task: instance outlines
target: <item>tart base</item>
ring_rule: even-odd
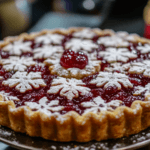
[[[74,141],[83,142],[87,142],[93,140],[99,141],[109,139],[119,138],[124,136],[128,136],[132,134],[135,134],[145,129],[150,126],[150,101],[136,101],[132,103],[131,108],[124,106],[119,107],[112,112],[107,111],[103,111],[98,114],[95,114],[91,112],[81,115],[81,116],[75,112],[70,112],[64,115],[62,115],[55,113],[50,116],[44,114],[36,111],[32,111],[29,107],[23,107],[15,108],[14,101],[3,101],[3,97],[1,95],[0,100],[0,125],[6,126],[17,132],[22,132],[34,137],[41,137],[45,139],[56,141],[65,142]],[[33,39],[38,36],[48,33],[57,33],[66,34],[81,30],[84,28],[71,28],[68,30],[45,30],[39,33],[33,33],[29,35],[24,33],[17,37],[11,37],[5,38],[4,42],[0,43],[0,46],[3,47],[13,41],[20,39]],[[113,35],[113,31],[105,30],[93,29],[93,31],[100,35],[108,34]],[[146,39],[137,36],[136,39],[137,42],[150,43],[150,41]]]
[[[86,142],[94,140],[99,141],[109,139],[119,138],[124,136],[128,136],[139,132],[145,129],[150,126],[150,102],[146,101],[142,102],[143,101],[137,101],[133,102],[131,108],[125,107],[127,106],[122,106],[118,108],[113,112],[103,111],[98,115],[90,112],[86,114],[81,116],[74,112],[70,112],[64,115],[58,115],[56,114],[49,116],[39,112],[33,111],[30,108],[26,107],[15,108],[15,107],[12,101],[6,102],[1,101],[0,104],[1,109],[0,112],[0,125],[6,126],[17,132],[22,132],[34,137],[41,137],[45,139],[56,141],[65,142],[73,141],[82,142]]]

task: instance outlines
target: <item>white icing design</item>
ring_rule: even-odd
[[[73,98],[77,98],[79,95],[80,92],[80,95],[84,95],[90,92],[90,89],[86,87],[85,88],[85,83],[82,82],[82,80],[78,80],[74,78],[69,79],[69,78],[58,77],[54,79],[53,80],[51,86],[47,93],[52,94],[56,94],[60,92],[60,96],[65,96],[67,99],[72,100]]]
[[[136,95],[141,95],[144,91],[145,93],[145,97],[148,96],[150,96],[150,84],[149,82],[146,86],[145,84],[145,87],[139,86],[135,87],[135,91],[136,90],[133,95],[138,96]],[[150,101],[150,98],[149,99]]]
[[[68,69],[61,66],[60,63],[60,57],[59,53],[57,56],[55,53],[55,56],[48,59],[44,61],[45,64],[50,66],[50,70],[52,74],[58,74],[59,76],[68,77],[74,77],[78,76],[80,78],[84,77],[82,76],[87,76],[97,72],[100,70],[100,65],[101,61],[97,60],[97,56],[96,51],[95,53],[89,54],[88,57],[89,61],[88,59],[88,65],[86,65],[84,69],[74,68],[68,68]]]
[[[100,37],[97,42],[99,43],[97,44],[102,44],[109,47],[110,46],[114,46],[119,47],[117,46],[122,46],[126,47],[129,46],[129,42],[128,42],[124,40],[120,37],[116,36],[107,36],[105,37]]]
[[[105,51],[100,51],[99,54],[102,58],[103,56],[103,59],[107,60],[109,63],[118,61],[125,62],[126,62],[130,59],[138,58],[137,57],[137,55],[131,52],[126,48],[115,48],[109,47],[108,49],[107,47]]]
[[[45,84],[43,79],[40,78],[42,78],[41,76],[41,72],[30,72],[29,74],[26,72],[18,72],[20,71],[17,72],[10,78],[5,81],[2,82],[3,85],[8,85],[10,87],[14,87],[21,93],[25,93],[27,91],[32,89],[32,85],[35,88],[39,88],[41,86],[46,86],[46,84]]]
[[[95,98],[94,99],[91,103],[91,101],[89,102],[82,102],[81,105],[86,108],[88,109],[85,109],[84,114],[90,112],[97,113],[99,112],[109,110],[107,111],[112,111],[118,107],[122,104],[122,101],[118,100],[113,100],[107,103],[99,96]]]
[[[127,37],[129,35],[128,32],[124,31],[120,31],[116,32],[116,35],[122,38]]]
[[[88,29],[84,29],[80,31],[76,32],[73,33],[73,36],[79,38],[86,38],[91,39],[96,35],[92,30],[87,28]]]
[[[57,106],[59,105],[59,101],[57,100],[52,100],[50,101],[46,98],[48,97],[44,97],[42,98],[37,102],[39,103],[35,102],[25,102],[25,105],[31,108],[32,110],[35,109],[38,111],[42,112],[46,114],[51,114],[51,112],[49,111],[56,112],[63,110],[65,108],[62,106]]]
[[[10,70],[19,71],[25,71],[27,68],[27,66],[32,66],[36,64],[35,60],[34,62],[33,59],[30,57],[20,57],[22,58],[14,56],[11,56],[7,59],[2,59],[1,62],[3,66],[3,68],[7,71],[12,71]]]
[[[17,41],[13,41],[15,42],[9,44],[1,49],[4,51],[7,51],[8,52],[12,55],[21,55],[23,51],[24,52],[31,52],[32,48],[31,49],[32,42],[28,41],[29,42],[24,42],[21,40]]]
[[[137,46],[137,49],[143,54],[149,53],[150,51],[150,45],[148,44],[143,45],[145,46],[140,45],[142,46]]]
[[[130,69],[129,68],[129,73],[133,73],[131,74],[135,73],[139,74],[143,73],[144,76],[149,77],[150,77],[150,60],[145,60],[142,62],[138,62],[132,63]]]
[[[122,85],[126,88],[131,87],[129,88],[133,87],[132,83],[129,81],[128,76],[127,76],[124,74],[119,73],[115,72],[114,73],[108,72],[100,72],[96,78],[96,79],[91,80],[90,84],[96,84],[97,87],[102,87],[103,85],[105,89],[106,88],[110,86],[115,86],[119,89],[117,90],[121,89],[121,85]]]
[[[61,44],[63,39],[64,39],[64,36],[59,34],[47,34],[40,36],[36,38],[35,37],[35,42],[38,43],[49,44],[53,43],[54,44]]]
[[[130,63],[125,64],[117,63],[112,63],[111,62],[110,67],[105,67],[104,70],[106,71],[113,72],[114,71],[118,71],[122,73],[126,73],[126,72],[129,68],[131,66]]]
[[[34,52],[34,59],[48,58],[55,54],[56,53],[61,53],[61,55],[64,51],[62,46],[57,46],[47,45],[43,45],[45,46],[34,49],[33,54]]]
[[[66,42],[65,47],[66,49],[70,49],[76,52],[80,50],[83,50],[87,52],[91,52],[92,49],[97,49],[98,47],[97,43],[96,45],[92,40],[85,40],[72,38],[70,41]]]
[[[19,101],[19,99],[15,96],[10,96],[9,93],[4,92],[6,91],[0,91],[0,95],[2,99],[0,100],[5,101]]]

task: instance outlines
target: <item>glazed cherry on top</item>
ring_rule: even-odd
[[[60,58],[60,63],[63,67],[68,68],[75,68],[73,67],[81,69],[85,68],[85,67],[88,63],[88,56],[86,54],[81,51],[80,51],[76,53],[74,51],[70,50],[65,50],[63,54],[62,55],[61,60]]]

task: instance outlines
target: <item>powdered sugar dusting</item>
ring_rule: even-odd
[[[106,48],[106,51],[101,51],[99,52],[99,56],[103,57],[103,59],[107,60],[109,63],[118,61],[125,62],[126,62],[130,59],[138,58],[137,57],[137,55],[131,52],[126,48],[114,48],[110,47],[112,48],[108,47],[110,48]]]
[[[36,64],[36,62],[32,60],[34,59],[30,57],[23,57],[19,58],[19,57],[12,56],[7,59],[2,59],[1,62],[3,66],[4,69],[8,71],[14,70],[15,71],[25,71],[27,68],[27,66],[31,66]]]
[[[38,103],[34,102],[25,102],[25,105],[31,108],[31,109],[35,109],[48,115],[52,114],[51,113],[50,111],[55,112],[59,111],[65,108],[62,106],[58,106],[59,102],[58,100],[53,100],[49,102],[47,98],[45,97],[44,97],[40,99]]]
[[[106,88],[110,86],[115,86],[119,89],[121,89],[121,85],[122,85],[126,88],[128,88],[129,86],[129,88],[133,87],[132,83],[129,81],[128,76],[127,76],[124,74],[119,73],[115,72],[116,73],[106,72],[100,72],[97,77],[96,79],[91,80],[90,84],[91,83],[92,84],[96,84],[97,87],[102,87],[103,85],[105,89]]]
[[[100,37],[97,42],[99,43],[97,44],[102,44],[108,47],[112,47],[111,46],[113,47],[116,46],[116,47],[121,46],[125,47],[129,46],[129,42],[128,42],[124,40],[120,37],[116,36],[108,36],[104,37]]]
[[[49,44],[53,43],[54,44],[61,44],[63,39],[64,39],[64,36],[59,34],[44,34],[46,35],[37,36],[39,37],[35,38],[35,42],[38,43]]]
[[[107,111],[112,111],[116,108],[120,106],[122,103],[122,101],[118,100],[112,100],[112,101],[107,103],[99,96],[95,98],[94,99],[92,102],[82,102],[81,105],[86,108],[88,108],[83,112],[85,113],[92,112],[97,113],[99,112],[109,110]]]
[[[48,58],[57,53],[58,53],[62,54],[64,51],[62,46],[57,46],[47,45],[43,45],[45,46],[34,49],[33,54],[34,52],[34,59],[37,59]]]
[[[29,74],[26,72],[18,72],[20,71],[17,72],[10,78],[2,82],[2,84],[6,86],[7,84],[10,87],[14,87],[19,91],[21,92],[19,93],[25,93],[27,91],[32,89],[32,85],[35,88],[39,88],[41,86],[46,86],[46,85],[43,80],[42,78],[41,80],[41,72],[30,72]]]
[[[71,100],[75,97],[77,98],[79,95],[79,91],[81,95],[85,95],[85,94],[89,93],[90,89],[86,87],[85,88],[85,83],[82,82],[82,80],[78,80],[73,78],[71,79],[69,79],[61,77],[57,77],[55,80],[54,78],[52,82],[51,86],[52,85],[50,89],[48,91],[49,94],[57,94],[60,90],[60,95],[63,96],[64,96],[68,99]]]
[[[2,101],[19,101],[19,99],[18,98],[14,96],[10,96],[9,93],[3,92],[5,91],[0,91],[0,96]]]
[[[87,28],[80,31],[76,32],[73,33],[74,38],[75,37],[82,38],[89,38],[89,39],[94,37],[96,34],[90,29]]]
[[[96,45],[92,40],[84,40],[80,39],[72,38],[70,41],[66,42],[65,47],[66,49],[70,49],[76,52],[80,50],[82,50],[86,52],[91,52],[92,49],[97,49],[98,47],[97,43]]]
[[[20,41],[14,41],[13,43],[9,44],[1,49],[4,51],[6,51],[13,55],[21,55],[23,51],[24,52],[31,52],[32,51],[31,46],[32,42],[27,41],[29,42],[23,42],[23,40],[18,40]]]

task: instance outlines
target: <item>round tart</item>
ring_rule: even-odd
[[[135,34],[129,34],[126,32],[115,32],[111,30],[105,30],[85,28],[71,28],[65,29],[45,30],[37,33],[25,34],[15,37],[6,37],[0,44],[0,52],[1,56],[0,63],[0,125],[6,126],[17,132],[25,133],[31,136],[39,136],[51,140],[64,142],[71,141],[85,142],[93,140],[97,141],[114,138],[119,138],[140,132],[150,126],[150,41]]]

